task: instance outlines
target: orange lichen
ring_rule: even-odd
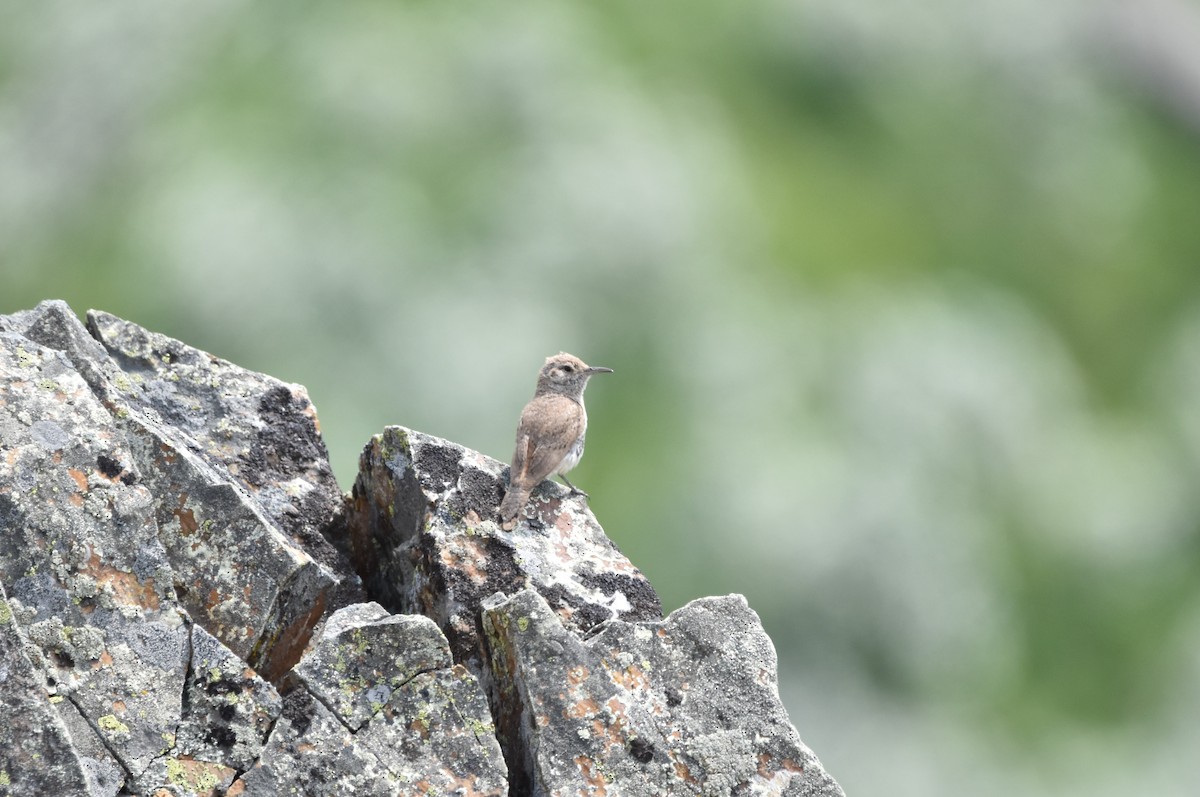
[[[474,583],[481,584],[487,580],[486,569],[487,558],[485,553],[477,542],[464,540],[454,549],[447,547],[440,552],[440,558],[444,566],[449,570],[465,573]]]
[[[428,720],[422,717],[417,717],[410,722],[407,727],[409,731],[414,732],[423,740],[429,739],[429,725]]]
[[[189,536],[195,532],[199,527],[192,510],[181,507],[173,513],[178,519],[180,524],[180,532],[181,536]]]
[[[769,778],[776,772],[782,770],[791,773],[802,773],[804,769],[803,765],[798,763],[791,759],[787,758],[777,762],[772,767],[772,758],[769,754],[763,753],[758,756],[758,771],[759,775],[765,778]]]
[[[119,603],[126,605],[135,605],[154,610],[159,609],[159,599],[154,587],[154,578],[149,578],[140,583],[134,574],[122,571],[102,562],[97,553],[92,553],[81,572],[93,578],[98,585],[111,587],[113,597]]]
[[[580,774],[583,778],[594,790],[592,793],[601,797],[607,794],[607,783],[606,779],[596,766],[594,761],[586,755],[580,755],[573,759],[579,769]]]
[[[236,772],[232,768],[218,763],[184,757],[172,760],[168,759],[167,763],[168,779],[172,782],[186,787],[194,794],[210,797],[217,793],[217,785]]]
[[[68,469],[67,472],[76,483],[80,492],[84,493],[88,493],[88,481],[87,476],[83,471],[76,469]]]
[[[575,719],[594,716],[601,710],[595,700],[589,697],[574,702],[567,706],[565,713],[567,717]]]
[[[637,665],[632,665],[622,670],[613,671],[609,673],[610,677],[613,683],[626,689],[631,691],[644,690],[649,688],[649,682],[642,670]]]
[[[461,777],[454,777],[452,773],[447,773],[453,785],[449,793],[466,797],[485,797],[492,792],[486,791],[480,791],[477,787],[479,777],[475,775],[469,775]]]
[[[672,750],[671,756],[673,767],[677,777],[690,784],[694,784],[698,783],[697,779],[692,775],[689,768],[682,762],[676,759]]]

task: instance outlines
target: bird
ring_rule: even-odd
[[[512,530],[516,525],[533,489],[545,479],[558,475],[575,495],[589,496],[569,481],[565,474],[578,464],[583,454],[587,424],[583,395],[589,379],[597,373],[613,373],[611,368],[589,366],[576,356],[563,352],[547,358],[539,373],[534,398],[523,408],[516,434],[516,443],[510,469],[509,487],[500,505],[499,512],[503,530]]]

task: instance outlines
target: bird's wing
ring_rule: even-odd
[[[516,446],[511,470],[513,482],[534,486],[552,474],[574,444],[583,429],[583,410],[579,404],[564,396],[550,395],[535,398],[524,408],[518,428]]]

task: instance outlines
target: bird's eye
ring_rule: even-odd
[[[562,366],[562,370],[567,373],[571,373],[574,371],[574,367],[570,364],[566,364]]]

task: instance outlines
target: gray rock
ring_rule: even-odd
[[[58,680],[58,691],[66,696],[89,722],[125,771],[136,778],[148,769],[155,760],[171,750],[182,707],[182,694],[188,654],[188,628],[180,614],[172,608],[159,613],[158,617],[114,621],[104,626],[106,645],[96,658],[77,657],[71,669],[58,662],[51,669],[52,677]]]
[[[304,689],[297,689],[284,698],[282,715],[275,727],[256,765],[234,782],[227,793],[232,797],[281,797],[285,795],[304,795],[308,797],[392,797],[402,793],[400,781],[373,752],[355,743],[354,735],[334,714]]]
[[[601,622],[616,618],[637,620],[661,618],[661,603],[647,580],[604,534],[583,500],[555,482],[545,482],[533,493],[534,523],[523,522],[512,532],[501,531],[495,515],[503,489],[504,464],[453,443],[394,425],[372,439],[363,452],[352,498],[349,529],[353,559],[370,592],[390,610],[425,614],[437,621],[449,639],[455,659],[479,675],[486,672],[476,625],[481,602],[497,591],[514,592],[532,586],[547,600],[568,628],[584,634]]]
[[[39,797],[50,794],[87,795],[97,797],[105,793],[93,790],[86,777],[83,763],[71,742],[67,728],[47,701],[43,677],[22,650],[25,643],[15,622],[12,611],[0,586],[0,791],[10,797]]]
[[[63,302],[44,302],[35,309],[5,317],[2,327],[67,354],[63,364],[80,374],[113,417],[128,449],[103,456],[94,464],[107,479],[146,486],[154,498],[155,516],[181,603],[199,623],[272,681],[282,677],[298,659],[325,607],[363,599],[358,578],[324,536],[335,520],[341,500],[318,431],[315,413],[303,388],[249,371],[105,313],[89,313],[90,334]],[[44,418],[29,433],[40,446],[52,445],[63,437]]]
[[[268,520],[310,556],[334,572],[349,574],[333,547],[324,537],[342,499],[331,469],[314,408],[305,389],[241,367],[107,313],[89,310],[86,326],[112,357],[131,385],[121,393],[131,412],[153,413],[167,426],[198,446],[197,452],[209,466],[250,494]]]
[[[310,558],[271,523],[246,493],[222,477],[199,456],[179,446],[158,425],[130,417],[125,427],[133,459],[148,488],[155,494],[159,535],[175,575],[175,592],[180,602],[209,632],[272,681],[282,676],[298,660],[325,605],[335,580],[331,572]]]
[[[432,621],[420,615],[389,615],[379,604],[369,603],[346,607],[334,613],[323,628],[321,639],[295,669],[300,681],[354,732],[390,703],[393,694],[417,675],[453,666],[445,636]]]
[[[459,664],[449,668],[418,674],[393,692],[391,700],[357,735],[359,742],[385,762],[403,786],[401,794],[468,794],[480,797],[505,797],[510,793],[505,762],[495,732],[487,702],[476,678]]]
[[[0,321],[0,793],[206,797],[246,795],[572,794],[841,795],[840,790],[800,740],[777,699],[774,648],[740,596],[698,600],[662,621],[659,600],[646,580],[604,535],[582,499],[549,481],[534,491],[528,517],[512,533],[500,530],[495,514],[506,480],[505,465],[450,442],[393,426],[367,444],[348,511],[343,512],[305,390],[243,369],[104,313],[89,314],[90,334],[63,302],[49,302]]]
[[[12,585],[6,609],[23,632],[26,653],[59,724],[82,769],[86,785],[61,792],[111,796],[122,787],[146,794],[161,786],[179,794],[207,794],[252,764],[279,709],[279,697],[245,663],[259,651],[284,651],[294,661],[323,608],[330,575],[273,526],[245,490],[188,448],[177,448],[172,430],[129,412],[129,405],[113,398],[122,374],[64,304],[51,303],[1,319],[0,343],[0,581]],[[185,545],[174,527],[161,528],[154,517],[184,484],[195,494],[177,504],[176,522],[189,511],[200,518],[197,531]],[[193,611],[242,647],[238,657],[180,613],[174,596],[190,594],[184,585],[195,585]],[[225,600],[229,582],[234,583],[244,611],[204,612]],[[214,516],[227,523],[224,540],[208,534]],[[35,336],[64,350],[44,348],[26,335]]]
[[[230,767],[215,762],[172,755],[165,755],[154,761],[150,768],[126,785],[126,793],[151,797],[215,797],[226,794],[238,773]]]
[[[451,663],[448,643],[435,624],[425,617],[388,615],[377,603],[345,607],[330,618],[320,638],[295,670],[303,686],[286,696],[284,711],[258,764],[231,788],[231,794],[261,795],[292,794],[465,794],[500,797],[509,793],[504,762],[485,699],[476,679],[463,667]]]
[[[142,771],[131,777],[126,788],[134,794],[185,797],[210,797],[226,793],[239,773],[254,765],[262,751],[266,739],[281,710],[281,699],[276,691],[227,648],[198,625],[192,623],[188,672],[178,719],[178,730],[170,740],[170,745]]]
[[[71,700],[127,773],[141,773],[165,747],[177,724],[187,647],[187,631],[170,595],[171,573],[153,521],[153,497],[144,487],[106,474],[104,461],[129,459],[119,429],[63,355],[11,333],[0,333],[0,433],[4,442],[0,470],[0,581],[6,585],[13,616],[30,643],[27,649],[42,672],[50,696]],[[62,433],[46,434],[51,424]]]
[[[68,731],[71,743],[81,763],[87,783],[86,797],[115,797],[126,782],[126,774],[98,734],[98,730],[89,723],[75,704],[61,696],[56,696],[51,699],[53,705]]]
[[[525,590],[511,597],[498,594],[484,603],[484,625],[500,707],[498,723],[516,793],[543,794],[618,793],[622,795],[740,795],[763,794],[840,797],[843,792],[799,738],[778,698],[775,652],[758,619],[740,595],[696,600],[659,622],[611,621],[585,642],[568,630],[537,591]]]
[[[264,742],[281,711],[282,701],[275,688],[265,681],[221,643],[198,625],[192,625],[190,666],[185,694],[185,708],[177,735],[175,753],[179,756],[216,763],[242,772],[251,767],[261,752]]]

